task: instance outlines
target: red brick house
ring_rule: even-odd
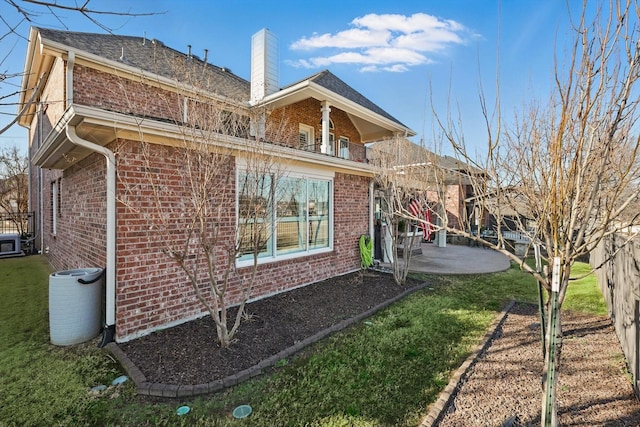
[[[249,132],[210,136],[211,147],[234,145],[222,174],[235,177],[240,167],[244,147],[259,139],[268,141],[274,153],[288,163],[291,175],[304,184],[312,181],[326,190],[321,201],[329,214],[323,241],[282,249],[275,241],[259,258],[257,281],[250,299],[257,299],[359,269],[360,259],[357,242],[361,234],[373,234],[373,169],[367,163],[365,143],[415,133],[327,70],[285,87],[278,86],[275,38],[263,29],[253,39],[251,83],[228,70],[208,63],[206,51],[203,59],[174,50],[153,39],[105,34],[77,33],[32,27],[26,56],[21,104],[29,106],[18,123],[29,129],[31,207],[41,215],[38,246],[56,270],[100,266],[106,270],[105,332],[120,343],[206,314],[183,274],[168,259],[150,233],[144,212],[152,195],[141,188],[142,169],[154,169],[179,203],[184,190],[175,172],[184,166],[176,154],[182,121],[188,121],[187,108],[196,97],[211,97],[249,116],[258,109],[268,112],[263,121],[252,121]],[[240,216],[237,199],[224,208],[232,231]],[[187,88],[188,71],[197,69],[202,85]],[[224,182],[231,195],[236,191],[235,178]],[[241,277],[246,265],[240,257],[235,268]],[[280,122],[279,133],[270,133],[268,124]],[[142,142],[150,148],[144,163],[141,152]],[[241,294],[231,289],[230,293],[237,304]],[[178,228],[173,238],[182,238]]]
[[[486,175],[482,170],[466,164],[450,156],[439,155],[404,138],[391,141],[387,140],[377,142],[370,145],[374,152],[369,157],[375,157],[375,152],[384,153],[388,156],[387,162],[396,166],[409,170],[411,175],[415,176],[416,195],[428,202],[431,208],[436,214],[431,218],[437,225],[441,225],[446,214],[447,226],[459,230],[475,231],[479,228],[488,226],[490,217],[487,212],[480,213],[474,202],[475,196],[473,181],[481,182]],[[441,232],[441,240],[434,236],[434,241],[441,245],[445,245],[447,239],[456,242],[460,240],[453,236],[447,237],[445,232]],[[438,179],[434,178],[435,170],[440,171]]]

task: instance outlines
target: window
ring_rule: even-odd
[[[333,132],[329,132],[329,141],[328,141],[326,154],[333,156],[335,156],[335,136]],[[329,130],[334,130],[334,125],[333,121],[329,118]],[[321,136],[322,134],[322,120],[321,118],[319,123],[321,131]],[[320,137],[320,141],[321,139],[323,137]],[[322,141],[319,142],[322,143]]]
[[[260,178],[242,171],[238,180],[238,237],[241,250],[239,255],[238,264],[248,264],[252,262],[255,253],[259,260],[274,260],[280,258],[284,259],[316,252],[330,250],[332,245],[331,226],[332,218],[331,211],[332,179],[291,175],[277,179],[270,176]]]
[[[300,124],[299,127],[299,149],[314,151],[315,145],[314,134],[314,130],[311,126]]]
[[[60,193],[60,187],[61,179],[51,182],[51,203],[52,209],[51,213],[52,217],[51,225],[52,229],[52,233],[55,237],[57,234],[58,222],[58,218],[60,215],[60,200],[61,202]]]
[[[327,148],[327,154],[334,156],[335,154],[335,149],[334,151],[335,143],[335,137],[333,133],[329,133],[329,142]]]
[[[329,129],[332,130],[334,129],[334,124],[332,120],[330,118],[329,121]],[[322,127],[322,118],[321,118],[319,123],[320,127],[321,129]]]
[[[238,243],[240,256],[252,259],[254,252],[264,257],[272,254],[272,228],[273,216],[271,210],[271,196],[273,192],[273,185],[271,177],[267,175],[258,176],[245,173],[239,175],[238,184]]]
[[[344,159],[349,159],[349,139],[346,137],[340,136],[338,142],[338,156]]]
[[[329,181],[319,180],[308,180],[308,187],[309,194],[308,199],[308,208],[309,222],[308,227],[309,233],[308,240],[310,249],[327,248],[330,244],[329,222],[330,216],[330,193],[331,189]]]

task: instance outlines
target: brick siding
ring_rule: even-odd
[[[90,267],[105,267],[106,225],[106,209],[105,160],[103,156],[94,154],[63,172],[55,170],[43,170],[42,192],[43,206],[43,252],[49,259],[56,270],[63,270]],[[59,186],[59,205],[57,221],[57,235],[52,234],[53,214],[52,186],[55,181]]]
[[[181,97],[177,93],[144,84],[142,82],[134,81],[115,75],[76,64],[74,68],[74,103],[100,108],[121,113],[154,118],[175,122],[179,122],[182,117],[182,108]]]
[[[117,155],[118,191],[117,218],[116,339],[120,341],[143,335],[161,327],[179,323],[206,314],[184,273],[166,253],[167,244],[182,245],[186,239],[184,221],[181,213],[189,199],[179,150],[168,146],[148,144],[148,151],[142,152],[143,145],[136,141],[118,140],[107,146]],[[105,158],[95,153],[63,171],[42,170],[43,251],[56,270],[86,267],[104,267],[106,260],[106,203]],[[358,237],[369,232],[369,178],[337,172],[334,179],[334,251],[258,265],[257,277],[251,298],[256,299],[359,269]],[[74,102],[113,111],[170,119],[174,119],[178,109],[169,108],[179,102],[177,95],[76,64],[74,71]],[[39,126],[36,117],[31,128],[32,154],[37,150],[36,142],[44,137],[64,113],[64,69],[60,60],[43,94],[42,101],[51,100]],[[219,169],[219,188],[225,195],[220,223],[221,236],[219,253],[235,241],[235,159],[229,156]],[[295,126],[291,128],[297,141],[298,121],[312,125],[320,132],[320,102],[308,99],[286,110]],[[354,144],[360,141],[357,131],[345,113],[335,108],[331,111],[336,137],[347,136]],[[238,304],[242,298],[242,283],[252,271],[250,267],[238,269],[227,292],[229,304]],[[169,229],[163,234],[152,214],[156,195],[170,207],[168,219]],[[60,204],[57,236],[52,233],[52,182],[57,182],[60,190]],[[34,168],[32,176],[35,189],[38,182],[39,168]],[[206,295],[206,276],[197,280]],[[148,179],[149,172],[158,179],[154,187]]]
[[[313,127],[316,140],[321,137],[322,132],[321,117],[321,102],[313,98],[309,98],[279,109],[274,110],[269,116],[269,121],[272,125],[267,124],[267,132],[266,139],[271,142],[280,142],[287,146],[297,148],[299,143],[299,125],[302,124]],[[347,137],[350,142],[350,148],[352,160],[359,161],[365,161],[365,152],[360,135],[353,123],[345,112],[335,107],[331,107],[330,118],[334,125],[330,132],[334,134],[335,142],[341,137]]]
[[[195,294],[184,273],[163,251],[173,242],[180,246],[185,238],[184,227],[180,225],[182,209],[179,204],[189,200],[189,189],[184,177],[174,171],[180,169],[182,156],[173,148],[150,145],[149,163],[143,162],[138,143],[119,144],[119,192],[126,203],[120,203],[118,215],[118,259],[117,324],[118,337],[127,339],[165,325],[176,323],[205,314],[203,307],[197,300]],[[260,265],[251,298],[259,298],[355,270],[359,264],[357,240],[361,234],[368,232],[368,178],[337,173],[334,183],[335,238],[333,252],[308,256]],[[227,207],[220,216],[221,248],[234,243],[235,235],[235,181],[224,177],[235,175],[233,158],[221,160],[221,185],[216,194],[226,186],[225,194],[233,198],[222,202]],[[162,197],[173,228],[154,235],[154,208],[151,198],[149,181],[142,169],[150,167],[162,180]],[[227,294],[229,304],[237,304],[242,300],[243,286],[251,272],[251,267],[238,269],[238,275],[232,279]],[[207,277],[202,277],[202,289],[207,290]],[[224,261],[220,261],[219,268],[224,268]],[[170,206],[178,206],[177,210],[171,210]]]

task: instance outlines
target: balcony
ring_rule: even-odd
[[[367,163],[366,148],[363,144],[355,143],[345,140],[338,141],[338,150],[334,148],[336,144],[332,141],[328,146],[329,150],[325,154],[330,156],[363,163]],[[311,152],[322,153],[322,143],[320,139],[316,139],[314,143],[308,144],[301,141],[298,147],[300,149]]]

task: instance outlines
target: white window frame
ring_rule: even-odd
[[[52,181],[52,199],[51,203],[52,207],[52,235],[55,236],[57,235],[58,222],[59,204],[59,187],[60,179]]]
[[[332,156],[334,156],[336,155],[335,150],[336,145],[335,144],[335,137],[334,133],[329,132],[328,151],[327,155],[328,154]]]
[[[300,123],[299,126],[299,144],[300,146],[300,135],[306,135],[307,140],[305,145],[298,148],[308,151],[315,151],[315,141],[314,128],[308,125]]]
[[[338,139],[337,146],[337,153],[336,155],[341,158],[349,160],[348,159],[350,158],[349,151],[349,146],[350,142],[349,138],[344,136],[340,136]],[[346,147],[342,147],[342,146],[345,141],[346,143]]]
[[[292,165],[286,165],[286,177],[293,178],[301,178],[309,180],[323,180],[329,182],[329,187],[328,202],[329,202],[328,247],[310,249],[308,244],[305,250],[297,252],[277,254],[277,238],[272,239],[273,248],[270,254],[265,256],[259,257],[257,261],[258,265],[284,261],[312,255],[332,252],[334,249],[334,192],[335,186],[334,182],[335,174],[333,171],[327,171],[317,170],[309,171],[308,168]],[[236,182],[238,182],[240,174],[247,169],[245,160],[241,158],[237,158],[236,165]],[[246,259],[236,259],[236,266],[237,268],[252,266],[254,262],[253,257]],[[236,233],[239,229],[239,204],[237,186],[236,189]],[[274,232],[277,227],[277,220],[273,222]],[[307,203],[309,197],[307,192]]]

